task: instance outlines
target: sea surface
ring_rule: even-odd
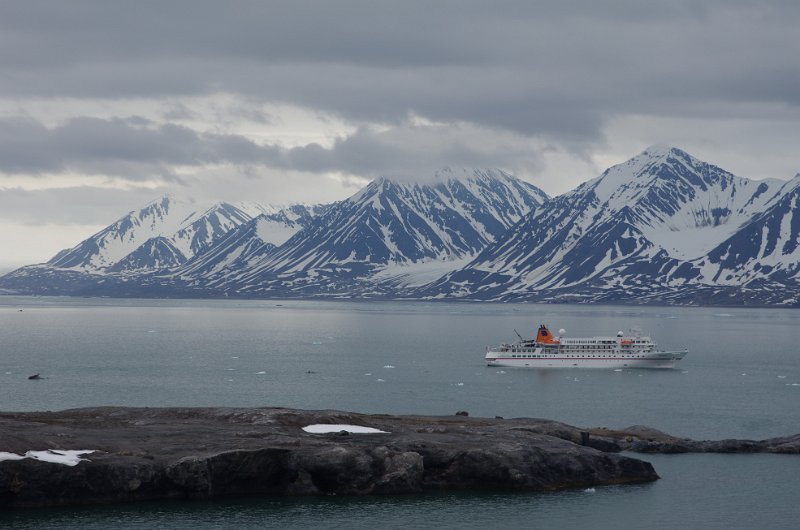
[[[739,438],[757,439],[800,433],[800,311],[780,309],[687,308],[512,304],[193,300],[134,300],[18,297],[0,296],[0,411],[56,410],[97,405],[156,406],[278,406],[377,413],[449,415],[464,409],[473,416],[550,418],[582,427],[648,425],[675,435],[704,439]],[[106,507],[0,513],[0,524],[21,528],[220,528],[224,527],[335,528],[571,528],[800,528],[800,457],[779,455],[633,455],[652,462],[662,479],[652,484],[543,494],[517,493],[436,494],[404,497],[255,499],[218,502],[176,502]],[[540,323],[567,330],[567,336],[613,335],[633,327],[653,336],[664,349],[688,347],[691,353],[672,370],[547,370],[486,367],[483,361],[485,346],[533,334]],[[43,379],[27,380],[35,372]]]

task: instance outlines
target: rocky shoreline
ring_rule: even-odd
[[[148,408],[102,407],[49,412],[0,413],[0,453],[23,455],[29,451],[60,450],[93,450],[74,466],[31,459],[0,459],[0,507],[30,507],[253,495],[398,494],[440,490],[513,490],[542,491],[655,481],[658,476],[650,463],[616,453],[623,450],[645,452],[751,452],[800,453],[800,435],[764,441],[728,440],[715,442],[680,439],[643,426],[619,430],[581,429],[557,422],[538,419],[475,418],[462,415],[437,417],[373,415],[334,411],[309,411],[279,408]],[[343,432],[312,434],[302,428],[312,424],[342,424],[377,429],[385,433],[363,434]]]

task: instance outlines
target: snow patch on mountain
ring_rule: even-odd
[[[277,221],[263,215],[258,217],[255,226],[255,234],[263,241],[276,246],[280,246],[295,234],[303,227],[300,224],[292,222],[292,223]]]
[[[412,263],[395,263],[387,264],[377,268],[372,278],[378,282],[389,282],[398,287],[410,288],[426,285],[439,278],[449,272],[463,267],[474,258],[469,255],[464,257],[447,260],[434,260]]]

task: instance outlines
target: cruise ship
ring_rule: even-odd
[[[559,336],[555,337],[546,325],[540,325],[535,339],[526,340],[517,334],[520,340],[514,343],[504,343],[497,347],[487,347],[485,358],[488,366],[529,367],[534,368],[653,368],[667,369],[671,368],[688,353],[688,349],[673,351],[659,351],[655,342],[649,337],[634,331],[627,335],[621,331],[614,337],[567,338],[563,329],[559,331]]]

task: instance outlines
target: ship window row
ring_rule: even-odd
[[[521,355],[512,354],[512,358],[545,358],[549,356],[543,355],[539,355],[533,354],[525,355],[519,354]],[[604,355],[597,354],[593,355],[587,355],[586,358],[614,358],[614,355]],[[643,357],[642,355],[636,355],[632,357],[638,358]]]

